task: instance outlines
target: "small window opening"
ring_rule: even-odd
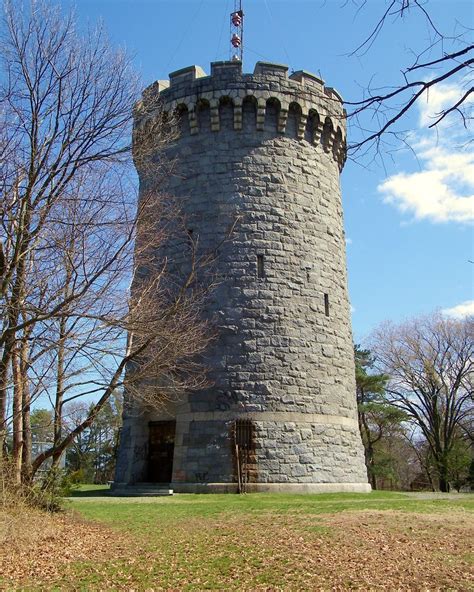
[[[235,421],[235,443],[239,448],[247,450],[254,448],[253,439],[254,425],[251,420],[244,419],[240,419]]]
[[[265,277],[264,260],[264,256],[262,255],[257,255],[257,274],[258,278],[263,278]]]
[[[324,297],[325,313],[326,317],[329,317],[329,296],[326,292],[324,295]]]
[[[186,229],[188,241],[188,243],[191,247],[192,246],[194,241],[193,240],[193,229],[188,228]]]

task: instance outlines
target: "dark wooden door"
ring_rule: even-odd
[[[149,448],[148,471],[148,481],[156,483],[170,483],[172,478],[173,459],[176,421],[161,421],[159,422],[151,422],[149,425]]]

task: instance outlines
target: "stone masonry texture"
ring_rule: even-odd
[[[236,476],[232,450],[232,427],[237,419],[251,419],[255,429],[254,474],[249,488],[256,491],[365,491],[369,489],[357,419],[352,338],[347,287],[344,232],[339,180],[345,153],[345,117],[340,96],[315,76],[301,70],[289,76],[286,66],[259,62],[253,74],[243,74],[240,62],[213,62],[209,77],[196,65],[171,74],[170,81],[155,83],[146,90],[135,112],[135,134],[146,127],[154,116],[153,106],[160,98],[164,110],[179,117],[180,137],[167,148],[165,157],[175,161],[173,173],[160,188],[176,198],[186,215],[186,224],[202,250],[219,248],[215,270],[217,285],[206,313],[219,334],[206,356],[211,387],[189,395],[160,413],[129,405],[125,413],[116,477],[117,485],[145,481],[149,420],[176,419],[172,486],[175,491],[235,491]],[[139,169],[141,192],[154,188],[153,169]],[[170,241],[165,254],[178,268],[184,252]]]

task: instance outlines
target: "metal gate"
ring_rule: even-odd
[[[255,426],[251,419],[239,419],[234,422],[233,429],[234,450],[236,467],[238,490],[239,493],[245,493],[247,490],[247,485],[250,479],[251,471],[255,462]]]

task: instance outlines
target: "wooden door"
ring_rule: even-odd
[[[148,470],[148,481],[155,483],[170,483],[172,478],[174,447],[176,421],[160,421],[158,422],[150,422],[149,427],[149,447]]]

